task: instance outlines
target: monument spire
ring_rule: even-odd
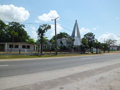
[[[77,21],[76,19],[75,23],[71,37],[76,40],[74,40],[74,45],[75,45],[79,46],[81,43],[81,38],[78,25]],[[75,35],[76,33],[76,37]]]

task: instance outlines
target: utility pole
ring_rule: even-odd
[[[53,21],[54,19],[55,24],[55,46],[56,50],[55,48],[56,53],[55,53],[57,56],[57,38],[56,33],[57,35],[56,26],[56,19],[60,18],[58,17],[56,18],[51,20]]]

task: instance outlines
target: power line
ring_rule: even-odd
[[[11,22],[16,22],[24,24],[44,24],[42,23],[35,23],[29,22],[25,22],[13,21],[3,21],[8,23]],[[51,23],[47,23],[45,24],[49,24]]]
[[[63,26],[60,26],[63,28],[69,31],[73,31]]]

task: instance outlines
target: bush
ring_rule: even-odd
[[[65,46],[60,46],[60,50],[67,50],[69,49]]]
[[[90,52],[93,53],[93,51]]]
[[[101,51],[98,52],[101,53]]]
[[[50,51],[49,47],[48,49],[43,49],[43,51]]]

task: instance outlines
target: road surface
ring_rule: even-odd
[[[19,75],[34,73],[46,71],[56,70],[58,69],[62,69],[70,67],[78,66],[87,64],[96,63],[108,61],[116,59],[120,59],[120,54],[107,54],[109,55],[104,55],[84,56],[71,57],[55,58],[46,59],[34,60],[35,59],[31,60],[22,60],[14,61],[16,60],[12,61],[0,61],[0,79],[1,77],[5,77]]]

